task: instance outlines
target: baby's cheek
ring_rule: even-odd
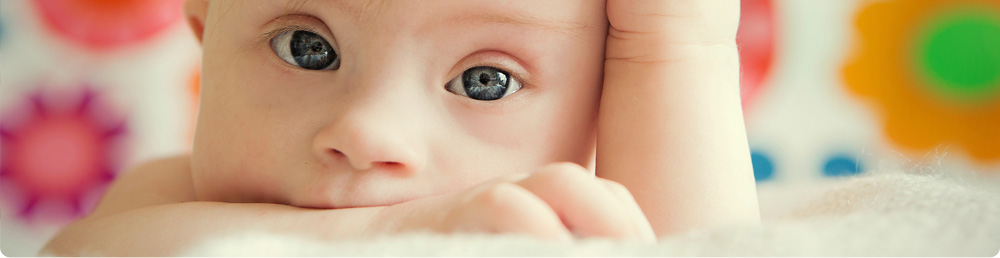
[[[247,119],[237,112],[213,112],[222,110],[212,106],[200,114],[204,119],[199,123],[194,150],[192,154],[196,176],[196,186],[200,196],[215,201],[249,201],[265,198],[273,192],[272,188],[279,186],[267,172],[271,170],[273,165],[277,164],[279,157],[271,150],[278,149],[267,142],[281,142],[270,138],[263,130],[267,127],[256,126],[253,119]]]

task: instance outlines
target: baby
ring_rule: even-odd
[[[89,216],[66,227],[46,246],[44,253],[63,255],[94,253],[105,255],[171,255],[204,239],[251,230],[300,235],[327,241],[419,231],[446,233],[515,233],[568,242],[577,237],[606,237],[640,242],[694,228],[757,223],[759,215],[739,97],[739,67],[735,36],[739,15],[739,0],[558,0],[308,1],[187,1],[185,13],[204,50],[201,100],[192,154],[151,162],[122,175]]]

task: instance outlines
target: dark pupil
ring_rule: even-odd
[[[495,100],[503,97],[508,88],[508,74],[496,68],[490,67],[474,67],[463,72],[463,86],[468,97],[478,100]]]
[[[331,65],[337,59],[337,55],[333,50],[329,43],[322,37],[314,33],[306,31],[296,31],[292,36],[290,44],[290,51],[294,59],[298,65],[306,69],[315,70],[323,69]]]

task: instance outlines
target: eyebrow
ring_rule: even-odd
[[[473,15],[468,15],[452,17],[444,21],[447,24],[509,24],[522,27],[526,27],[557,32],[568,34],[578,34],[585,30],[587,25],[581,22],[573,22],[553,20],[547,20],[534,17],[516,12],[508,12],[504,14],[491,13],[483,15],[479,14]]]
[[[542,19],[528,15],[524,13],[510,10],[508,10],[503,14],[496,13],[478,14],[473,14],[450,17],[442,21],[445,24],[471,24],[475,25],[492,24],[507,24],[524,27],[552,31],[567,34],[578,34],[584,31],[587,27],[586,23]],[[329,1],[323,3],[331,3],[350,14],[354,16],[355,20],[360,22],[359,13],[363,11],[373,11],[378,12],[386,3],[383,1],[367,1],[360,7],[341,1]],[[310,5],[315,0],[291,0],[286,3],[285,10],[300,10],[305,6]]]

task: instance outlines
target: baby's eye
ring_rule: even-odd
[[[328,41],[321,36],[308,31],[298,30],[284,32],[274,37],[271,41],[272,50],[282,59],[290,64],[311,70],[319,70],[324,69],[335,70],[339,68],[340,62],[338,55]]]
[[[468,97],[476,100],[489,101],[496,100],[510,95],[517,91],[521,88],[521,84],[513,78],[505,71],[493,67],[483,66],[468,69],[460,76],[452,80],[446,84],[446,90],[455,94]]]

